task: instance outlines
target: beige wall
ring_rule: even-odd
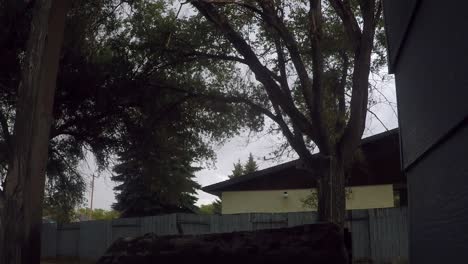
[[[311,193],[311,189],[298,189],[294,190],[278,190],[255,191],[246,191],[222,192],[222,214],[230,214],[256,212],[274,213],[287,212],[295,212],[316,210],[309,208],[305,208],[301,200]],[[355,209],[386,208],[394,206],[393,188],[390,184],[388,185],[362,186],[351,187],[351,191],[347,195],[346,207],[350,210]],[[288,192],[288,197],[284,198],[283,192]]]

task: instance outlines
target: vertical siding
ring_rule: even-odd
[[[211,223],[209,215],[205,215],[183,214],[177,214],[177,222],[182,230],[184,234],[188,234],[193,235],[210,233],[210,223]]]
[[[393,208],[391,209],[377,209],[369,210],[369,219],[370,241],[372,248],[371,257],[380,263],[393,261],[396,259],[408,259],[408,249],[407,208]]]
[[[370,239],[369,226],[369,217],[368,210],[357,210],[355,211],[351,211],[351,221],[350,226],[352,237],[352,254],[354,259],[358,260],[363,259],[370,258],[371,254],[371,247],[369,239]]]

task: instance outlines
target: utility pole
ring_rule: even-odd
[[[89,220],[92,220],[93,203],[94,187],[95,175],[93,172],[92,176],[91,185],[91,192],[90,203]]]

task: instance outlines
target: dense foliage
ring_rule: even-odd
[[[210,204],[201,205],[198,211],[200,214],[215,215],[221,215],[222,211],[222,205],[220,200],[216,200]]]
[[[242,128],[261,129],[263,118],[239,107],[218,103],[214,100],[219,89],[233,89],[239,83],[224,84],[231,70],[236,70],[233,63],[223,63],[223,68],[205,59],[195,61],[186,55],[175,55],[166,49],[168,43],[184,44],[180,39],[173,37],[173,31],[190,36],[190,22],[180,24],[176,18],[176,8],[166,1],[131,1],[125,2],[110,0],[92,1],[75,1],[69,13],[58,79],[54,110],[54,122],[51,132],[44,206],[47,211],[64,212],[59,218],[63,221],[70,221],[74,208],[84,202],[83,195],[87,187],[79,163],[92,153],[98,164],[97,172],[114,168],[113,180],[119,182],[116,209],[134,215],[170,211],[193,206],[196,199],[194,195],[198,185],[193,179],[197,166],[215,160],[211,145],[237,134]],[[10,153],[8,147],[14,121],[14,112],[17,96],[16,91],[20,78],[20,67],[28,31],[31,7],[21,2],[2,0],[0,51],[1,56],[0,89],[0,178],[4,183]],[[206,96],[197,96],[196,91],[202,91]],[[193,94],[185,93],[188,88]],[[199,41],[205,41],[201,35]]]

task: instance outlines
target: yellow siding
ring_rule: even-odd
[[[244,191],[222,192],[222,213],[226,214],[247,213],[254,212],[275,213],[290,212],[311,211],[316,209],[306,208],[303,205],[302,200],[311,193],[311,189],[298,189],[294,190],[278,190],[255,191]],[[361,186],[351,187],[351,191],[347,195],[346,206],[348,210],[357,209],[388,208],[394,206],[393,188],[390,183],[389,185]],[[283,192],[288,192],[288,197],[284,198]]]

